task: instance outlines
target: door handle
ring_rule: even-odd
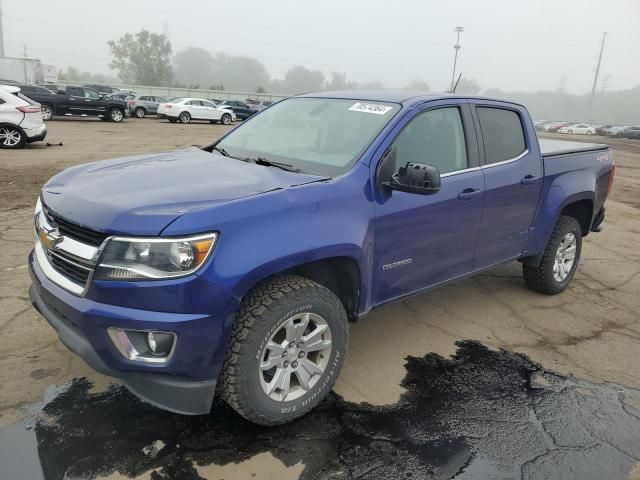
[[[531,185],[538,180],[539,177],[538,177],[531,175],[526,175],[521,181],[520,183],[525,186],[529,186]]]
[[[480,193],[482,191],[479,189],[467,188],[458,194],[458,199],[464,201],[468,201],[472,200],[474,196]]]

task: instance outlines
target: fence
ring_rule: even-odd
[[[208,99],[210,98],[222,100],[229,99],[242,100],[251,99],[272,101],[282,99],[288,96],[284,95],[269,93],[260,93],[218,90],[197,89],[170,87],[162,87],[138,85],[113,84],[108,85],[123,90],[131,90],[143,95],[156,95],[164,97],[190,97]],[[85,85],[91,82],[61,81],[59,85]]]

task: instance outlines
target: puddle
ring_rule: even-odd
[[[638,405],[640,391],[570,379],[545,371],[521,355],[503,351],[491,351],[474,342],[459,342],[456,357],[446,359],[432,353],[420,358],[408,357],[403,385],[407,390],[397,405],[381,407],[350,403],[333,394],[312,413],[289,425],[271,429],[247,423],[221,402],[215,404],[210,416],[188,417],[169,413],[141,403],[120,386],[94,393],[88,380],[78,378],[53,393],[27,421],[0,431],[0,478],[86,479],[118,474],[134,478],[153,469],[151,479],[199,479],[198,467],[207,466],[206,471],[215,472],[213,467],[243,462],[266,452],[287,467],[303,465],[301,479],[376,479],[427,478],[443,479],[550,478],[609,479],[626,478],[640,460],[640,412],[630,405]]]

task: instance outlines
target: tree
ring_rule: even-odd
[[[110,40],[108,44],[113,60],[109,63],[110,68],[117,70],[121,80],[126,83],[156,86],[167,86],[172,84],[174,75],[170,60],[172,49],[171,44],[163,34],[152,33],[144,29],[134,35],[127,33],[117,41]]]
[[[429,85],[424,81],[415,79],[411,83],[404,87],[402,88],[405,90],[421,91],[428,92],[431,90]]]
[[[190,84],[211,85],[214,81],[214,71],[213,73],[214,60],[213,55],[208,51],[202,48],[194,47],[191,47],[176,53],[174,57],[175,75],[176,80],[181,83]]]
[[[462,77],[458,83],[456,89],[456,93],[474,95],[479,93],[483,89],[474,79],[470,79]]]
[[[265,89],[266,88],[260,87],[259,86],[256,90],[256,93],[261,94],[267,93]]]
[[[214,56],[213,63],[213,74],[212,83],[223,85],[230,90],[249,92],[255,91],[258,87],[270,84],[271,80],[269,75],[264,65],[255,58],[243,56],[233,56],[222,53],[218,53]]]
[[[273,89],[278,92],[288,94],[294,94],[317,91],[323,90],[325,80],[322,72],[317,70],[312,71],[303,66],[299,65],[293,67],[287,71],[283,80],[278,80],[273,82]]]

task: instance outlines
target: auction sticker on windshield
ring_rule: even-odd
[[[348,110],[353,111],[383,115],[392,109],[392,106],[380,105],[382,104],[364,103],[358,102],[351,106]]]

